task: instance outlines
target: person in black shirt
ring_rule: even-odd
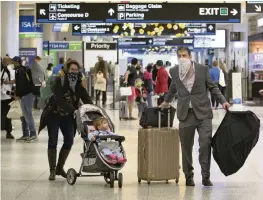
[[[132,95],[128,97],[129,117],[130,120],[135,120],[137,119],[132,116],[133,105],[135,100],[135,81],[137,78],[137,71],[136,66],[137,68],[138,60],[135,58],[134,57],[131,61],[131,66],[129,67],[128,68],[125,74],[125,79],[124,84],[127,84],[128,87],[131,87],[132,91]]]
[[[63,70],[60,74],[56,79],[53,87],[53,95],[50,99],[47,105],[42,114],[40,123],[39,132],[47,125],[49,139],[48,142],[48,157],[50,169],[50,173],[49,180],[55,180],[55,175],[60,175],[65,178],[67,177],[66,173],[63,168],[72,147],[76,130],[76,122],[74,118],[74,113],[79,107],[80,99],[85,104],[93,104],[93,103],[82,83],[82,74],[80,71],[80,64],[76,61],[72,60],[67,62]],[[57,146],[59,130],[60,129],[62,133],[64,138],[64,142],[62,147],[60,151],[57,166],[56,164],[57,150]]]

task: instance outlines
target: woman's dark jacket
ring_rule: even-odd
[[[75,87],[75,92],[72,91],[69,86],[69,82],[66,74],[64,78],[58,77],[56,77],[53,87],[52,86],[53,95],[50,99],[41,116],[40,123],[39,132],[47,125],[48,117],[53,114],[57,114],[62,116],[65,115],[73,115],[74,111],[78,109],[80,101],[80,100],[85,104],[93,104],[93,103],[86,90],[82,85],[82,83],[81,79],[78,81]]]

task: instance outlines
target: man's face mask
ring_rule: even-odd
[[[188,58],[180,58],[179,61],[179,65],[180,67],[184,67],[189,68],[191,65],[191,60]]]

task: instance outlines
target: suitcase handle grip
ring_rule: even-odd
[[[168,121],[167,126],[168,124],[168,129],[172,128],[170,126],[171,111],[171,107],[165,108],[158,108],[160,107],[157,108],[158,112],[158,127],[160,131],[161,127],[161,112],[164,110],[168,110]]]

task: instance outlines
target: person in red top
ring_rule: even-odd
[[[155,93],[159,95],[163,95],[162,96],[168,92],[168,74],[163,64],[163,61],[159,60],[156,62],[156,66],[158,70],[156,81],[156,84]]]

